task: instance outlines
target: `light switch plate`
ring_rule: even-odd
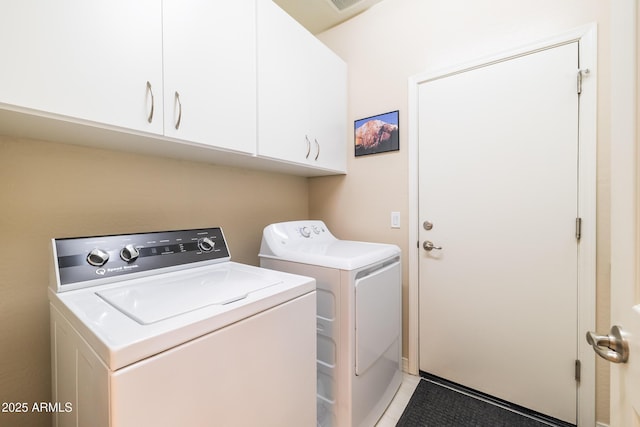
[[[391,228],[400,228],[400,212],[391,212]]]

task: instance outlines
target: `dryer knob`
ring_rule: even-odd
[[[87,261],[90,265],[98,267],[102,266],[109,260],[109,256],[108,252],[98,248],[94,248],[87,256]]]
[[[303,226],[300,230],[301,235],[306,238],[310,237],[311,233],[311,231],[308,226],[307,228],[306,225],[304,228]]]
[[[139,256],[139,250],[132,245],[133,244],[127,244],[120,252],[120,258],[126,262],[132,262],[136,260]]]
[[[209,237],[205,237],[198,240],[198,248],[204,252],[209,252],[213,250],[215,246],[215,242],[210,238]]]

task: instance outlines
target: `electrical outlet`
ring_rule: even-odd
[[[400,228],[400,212],[391,212],[391,228]]]

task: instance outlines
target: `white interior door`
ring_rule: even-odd
[[[638,60],[638,23],[640,16],[637,1],[625,0],[612,4],[612,50],[611,149],[611,323],[621,327],[629,348],[628,362],[611,364],[611,387],[610,426],[640,426],[640,284],[638,278],[639,253],[638,238],[640,219],[638,208],[638,148],[639,144],[638,125],[639,118],[638,101],[639,77],[636,73]]]
[[[575,80],[578,67],[578,42],[573,42],[422,83],[418,91],[419,185],[419,222],[429,221],[433,228],[420,227],[420,245],[431,241],[436,248],[420,252],[419,352],[421,370],[568,422],[576,423],[577,385],[575,379],[578,335],[577,328],[578,243],[575,235],[578,200],[578,97]]]

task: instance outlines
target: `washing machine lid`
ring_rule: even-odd
[[[137,322],[144,325],[150,324],[209,306],[217,305],[222,306],[245,298],[251,293],[282,283],[282,281],[271,278],[266,278],[258,274],[237,269],[233,264],[229,264],[216,270],[183,275],[169,280],[155,281],[149,281],[100,291],[95,294],[117,309]]]
[[[309,221],[294,221],[269,225],[264,229],[260,257],[314,265],[351,271],[400,255],[400,249],[397,245],[364,242],[344,240],[340,240],[331,234],[323,221],[311,220]]]

